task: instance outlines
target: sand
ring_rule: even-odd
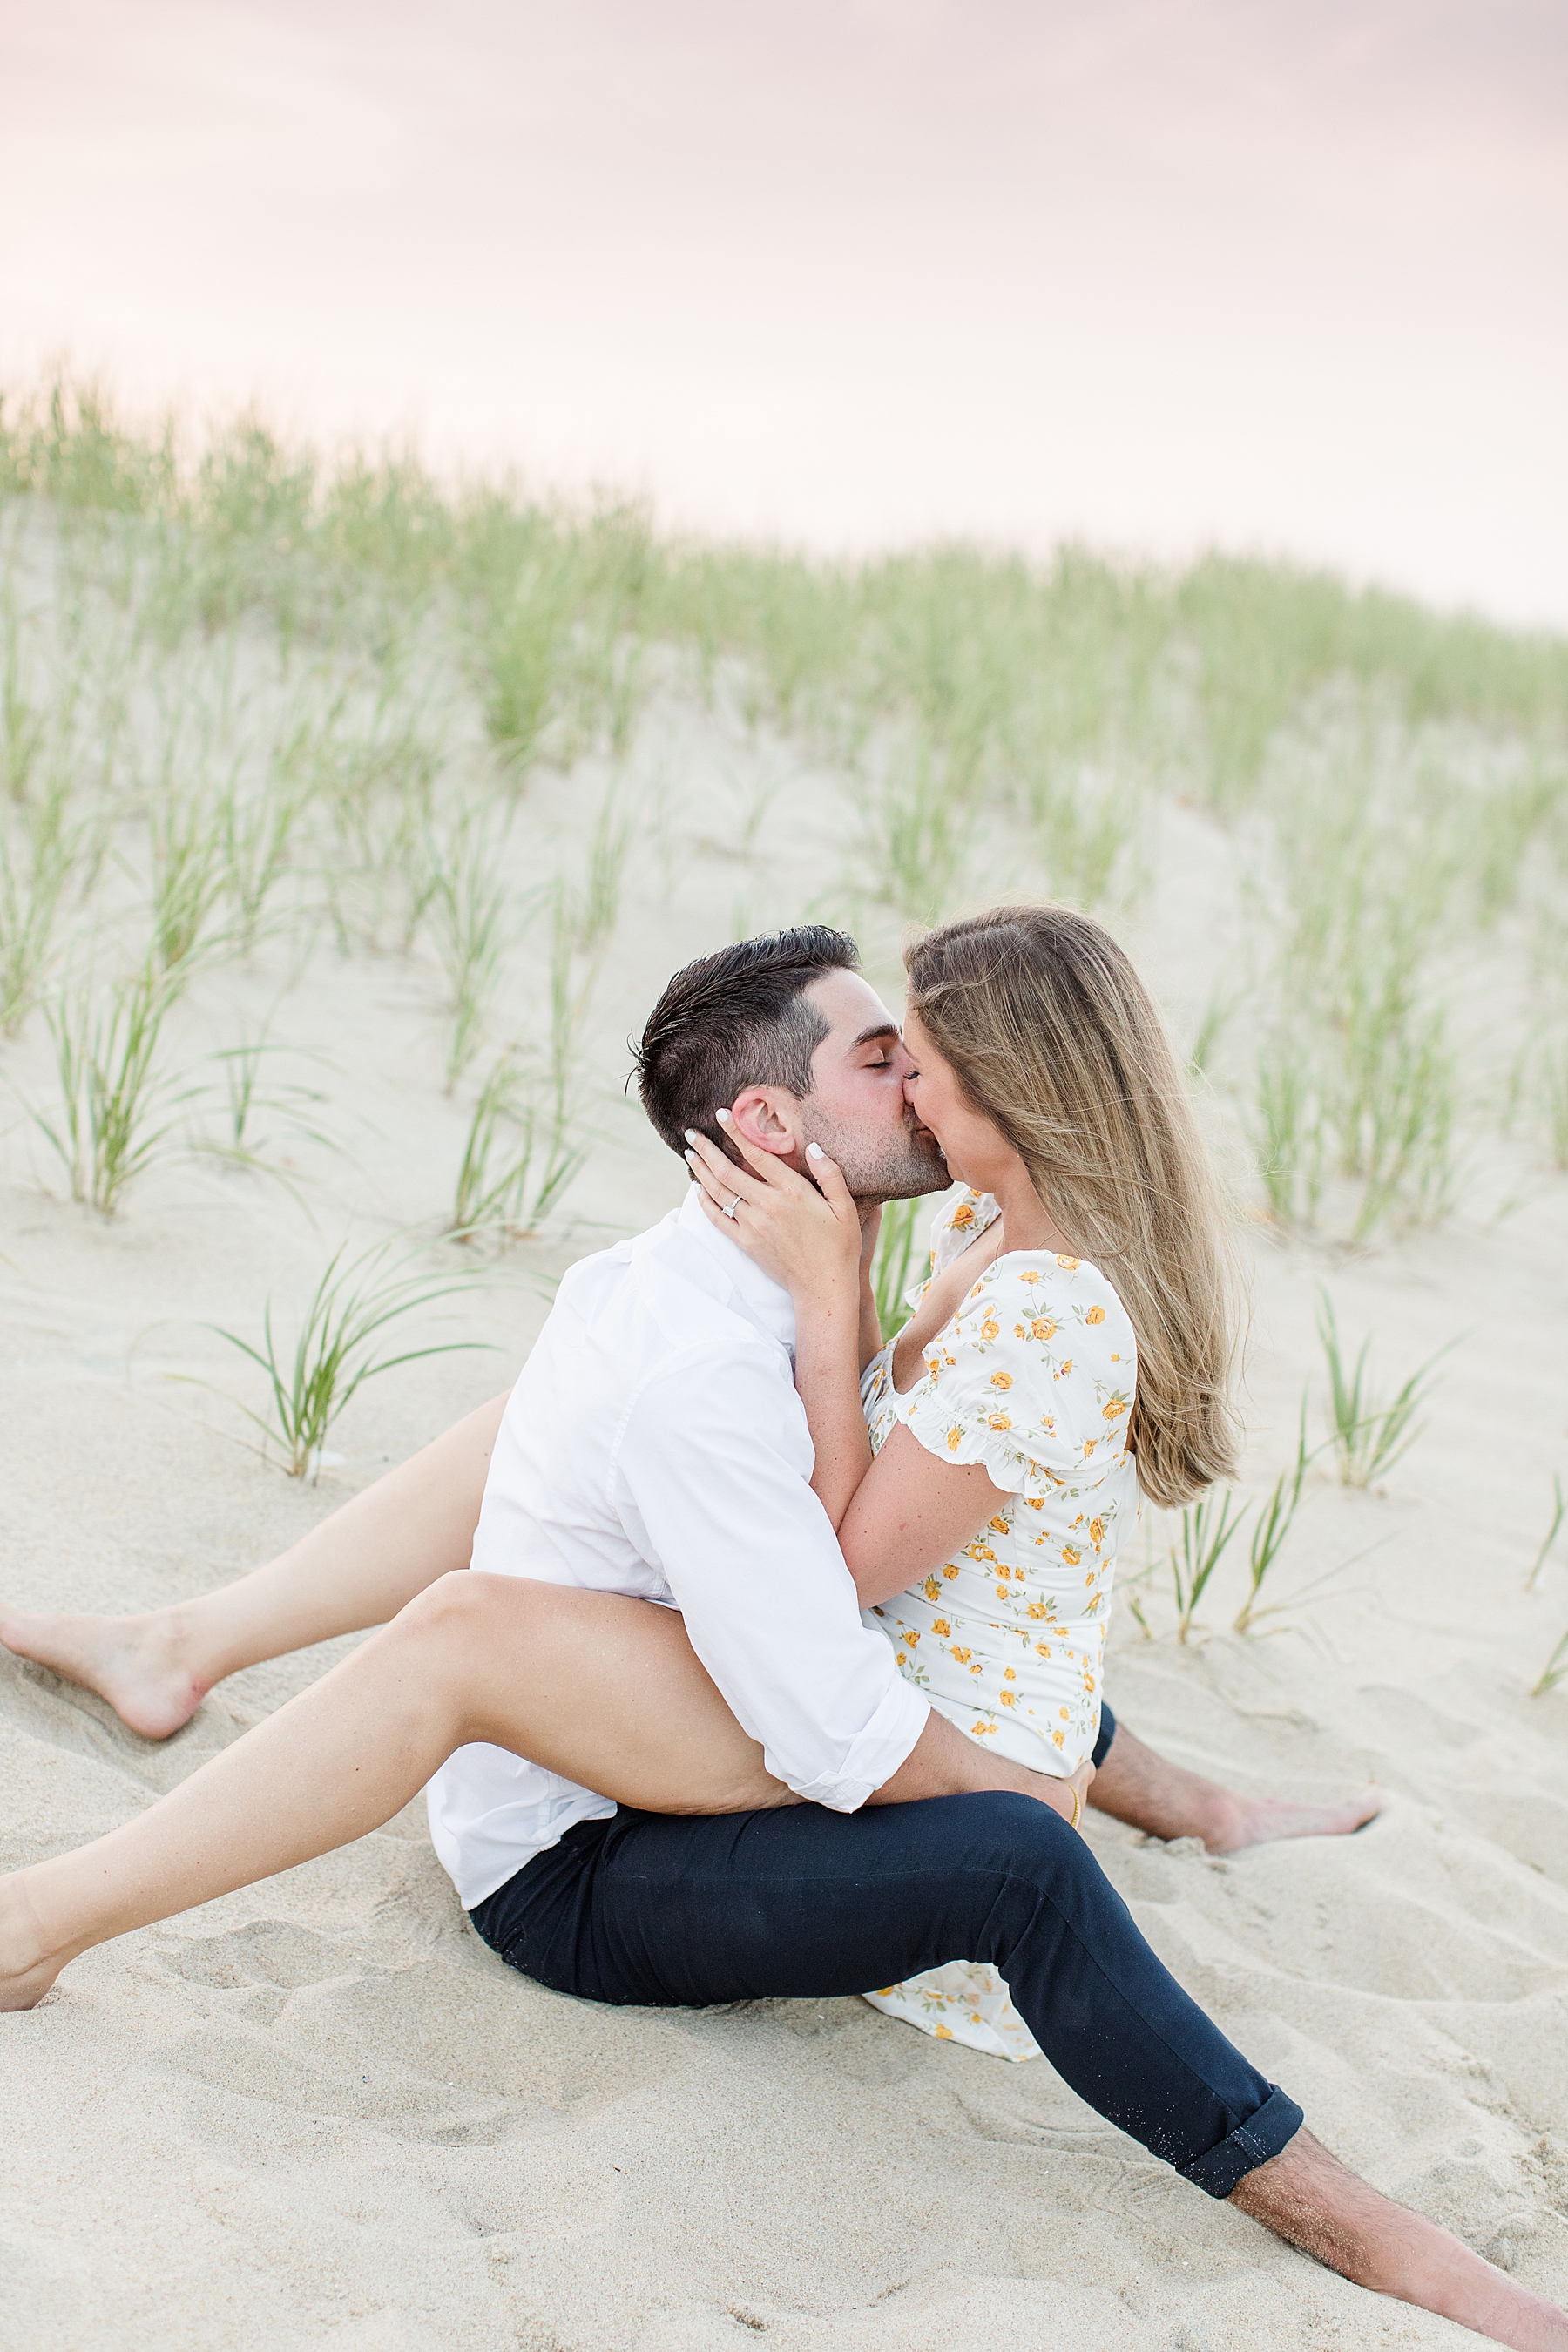
[[[271,2352],[331,2346],[351,2352],[711,2352],[763,2340],[785,2352],[1226,2352],[1474,2343],[1445,2323],[1366,2297],[1181,2182],[1080,2105],[1040,2063],[1018,2068],[924,2037],[854,2000],[763,2002],[715,2013],[614,2011],[557,1997],[509,1973],[468,1928],[416,1808],[353,1849],[85,1957],[35,2012],[0,2021],[3,2334],[16,2352]],[[1162,1577],[1144,1589],[1152,1640],[1119,1607],[1108,1691],[1121,1716],[1170,1755],[1249,1789],[1329,1800],[1375,1779],[1387,1806],[1362,1836],[1263,1848],[1222,1861],[1090,1818],[1090,1841],[1158,1951],[1343,2157],[1546,2293],[1568,2300],[1568,1696],[1528,1695],[1568,1616],[1568,1543],[1523,1590],[1568,1445],[1561,1355],[1568,1307],[1568,1187],[1533,1175],[1505,1218],[1469,1214],[1353,1260],[1257,1232],[1247,1490],[1265,1489],[1290,1449],[1302,1381],[1321,1410],[1314,1286],[1327,1279],[1349,1339],[1374,1332],[1377,1366],[1396,1376],[1460,1333],[1422,1437],[1379,1491],[1347,1493],[1317,1468],[1279,1586],[1352,1563],[1262,1639],[1234,1636],[1241,1565],[1226,1563],[1193,1642],[1178,1643]],[[182,1017],[191,1055],[270,1009],[344,1155],[271,1124],[298,1190],[189,1154],[153,1168],[111,1223],[69,1203],[19,1121],[6,1139],[0,1197],[5,1590],[24,1605],[140,1609],[200,1591],[264,1559],[440,1425],[509,1381],[543,1317],[548,1273],[676,1202],[682,1173],[617,1097],[625,1040],[669,969],[742,923],[777,920],[821,893],[850,835],[842,793],[765,748],[741,755],[694,709],[670,705],[650,759],[686,791],[663,847],[639,849],[593,1017],[597,1141],[565,1232],[489,1263],[497,1286],[422,1335],[482,1339],[495,1352],[431,1359],[371,1384],[344,1416],[319,1485],[293,1483],[247,1442],[258,1386],[205,1323],[256,1332],[266,1294],[299,1300],[339,1240],[437,1219],[460,1149],[466,1109],[440,1096],[438,980],[419,957],[342,960],[323,938],[300,985],[282,945],[201,978]],[[330,1662],[324,1650],[236,1676],[164,1747],[132,1737],[97,1699],[0,1658],[0,1865],[26,1864],[127,1819]],[[1173,811],[1156,842],[1154,890],[1126,928],[1173,1003],[1197,1004],[1223,930],[1224,837],[1191,812]],[[530,785],[522,863],[581,841],[597,784],[595,771]],[[785,782],[749,848],[737,830],[769,758]],[[15,1085],[42,1087],[47,1048],[36,1023],[5,1062]],[[519,1022],[537,1004],[538,961],[510,980]]]

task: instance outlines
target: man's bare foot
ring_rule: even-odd
[[[1228,1854],[1270,1840],[1349,1834],[1363,1826],[1380,1811],[1382,1797],[1370,1787],[1352,1801],[1334,1806],[1303,1806],[1268,1798],[1245,1796],[1194,1773],[1152,1750],[1121,1722],[1090,1788],[1088,1801],[1093,1807],[1165,1842],[1196,1836],[1213,1854]]]
[[[187,1721],[211,1685],[193,1672],[178,1618],[171,1612],[120,1617],[33,1612],[0,1606],[0,1645],[103,1697],[129,1727],[149,1740],[165,1739]]]
[[[1568,2352],[1568,2316],[1500,2272],[1447,2231],[1386,2198],[1339,2163],[1303,2128],[1277,2157],[1245,2176],[1229,2200],[1303,2251],[1364,2287],[1438,2314],[1517,2352]]]
[[[1317,1836],[1340,1836],[1352,1833],[1378,1815],[1383,1801],[1380,1792],[1369,1786],[1355,1799],[1336,1806],[1306,1806],[1269,1798],[1248,1797],[1220,1788],[1201,1835],[1209,1853],[1226,1855],[1264,1842]]]
[[[68,1954],[59,1958],[49,1956],[43,1932],[19,1872],[0,1878],[0,2012],[32,2009],[52,1987]]]

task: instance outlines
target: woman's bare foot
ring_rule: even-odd
[[[1196,1836],[1213,1854],[1230,1854],[1259,1843],[1282,1839],[1350,1834],[1373,1818],[1381,1808],[1381,1795],[1370,1787],[1352,1801],[1334,1806],[1304,1806],[1269,1798],[1244,1796],[1170,1761],[1147,1747],[1121,1722],[1089,1794],[1089,1804],[1165,1842]]]
[[[1285,2239],[1363,2286],[1437,2314],[1516,2352],[1568,2352],[1568,2315],[1507,2276],[1445,2230],[1384,2196],[1340,2164],[1303,2128],[1279,2156],[1246,2175],[1229,2200]]]
[[[32,2009],[50,1989],[68,1956],[52,1957],[19,1872],[0,1878],[0,2012]]]
[[[211,1685],[193,1670],[188,1643],[177,1613],[171,1612],[121,1617],[33,1612],[0,1606],[0,1645],[103,1697],[129,1727],[148,1740],[164,1739],[186,1723]]]

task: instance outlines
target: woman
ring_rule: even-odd
[[[713,1220],[792,1295],[796,1315],[796,1377],[816,1446],[816,1485],[871,1615],[895,1644],[899,1666],[960,1727],[1031,1768],[1069,1780],[1094,1753],[1115,1557],[1143,1492],[1175,1508],[1237,1467],[1237,1426],[1227,1392],[1233,1325],[1224,1216],[1182,1081],[1153,1005],[1131,966],[1099,925],[1057,909],[1006,908],[933,934],[910,950],[907,1097],[964,1190],[942,1213],[910,1321],[885,1345],[865,1280],[862,1222],[840,1188],[819,1191],[731,1129],[747,1172],[696,1133],[687,1152]],[[923,2028],[1015,2059],[1037,2053],[995,1970],[956,1964],[871,1998]],[[940,1516],[952,1501],[964,1540],[919,1586],[887,1593],[885,1531],[922,1502]],[[902,1586],[903,1541],[887,1564]]]
[[[1211,1184],[1188,1126],[1179,1077],[1136,976],[1102,930],[1059,910],[1007,909],[938,933],[910,952],[913,1101],[972,1194],[953,1214],[915,1319],[888,1354],[868,1304],[858,1220],[833,1163],[816,1156],[822,1203],[786,1173],[732,1163],[692,1142],[712,1210],[787,1276],[802,1305],[797,1371],[816,1448],[816,1482],[865,1597],[950,1714],[1081,1787],[1096,1716],[1105,1604],[1118,1527],[1131,1512],[1133,1476],[1161,1501],[1181,1499],[1228,1465],[1235,1438],[1224,1386],[1230,1342]],[[699,1666],[673,1612],[621,1597],[478,1574],[446,1575],[469,1454],[494,1436],[489,1410],[434,1447],[356,1523],[385,1545],[312,1605],[298,1574],[248,1580],[227,1621],[232,1656],[266,1654],[407,1607],[352,1656],[132,1822],[87,1846],[0,1880],[0,2007],[30,2007],[79,1951],[347,1843],[386,1822],[466,1742],[492,1742],[653,1815],[765,1812],[787,1799]],[[1303,2131],[1230,2191],[1239,2205],[1363,2283],[1446,2314],[1521,2352],[1568,2352],[1568,2321],[1452,2239],[1344,2175]],[[162,1666],[133,1648],[121,1695],[149,1728],[193,1703],[175,1625]],[[896,1601],[912,1551],[957,1571]],[[1050,1809],[1006,1798],[1051,1825],[1051,1854],[1083,1852]],[[1066,1874],[1100,1882],[1100,1916],[1118,1908],[1087,1858]],[[855,1391],[864,1359],[876,1459]],[[1106,2068],[1126,2061],[1102,2034]]]

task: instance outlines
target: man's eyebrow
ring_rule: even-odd
[[[869,1025],[860,1032],[851,1042],[850,1050],[855,1050],[868,1044],[887,1038],[899,1039],[900,1034],[898,1025],[890,1019]]]

